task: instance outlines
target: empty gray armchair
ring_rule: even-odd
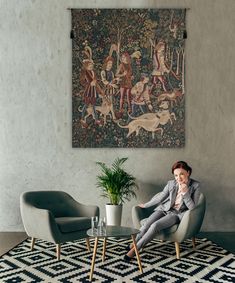
[[[20,207],[23,224],[26,232],[32,239],[31,246],[32,251],[36,238],[55,243],[57,251],[57,259],[60,260],[60,255],[61,243],[85,238],[89,250],[90,250],[89,239],[86,232],[91,226],[91,216],[99,216],[99,207],[95,206],[82,204],[76,201],[68,194],[62,191],[32,191],[23,193],[20,198]]]
[[[171,241],[175,242],[176,254],[177,259],[180,259],[180,243],[187,239],[191,238],[193,243],[193,247],[195,248],[195,237],[200,230],[203,220],[205,212],[206,204],[205,196],[201,193],[199,197],[198,204],[191,210],[187,210],[184,214],[182,219],[180,223],[164,230],[156,234],[156,238],[166,241]],[[138,206],[132,207],[132,218],[135,228],[139,229],[144,222],[144,219],[148,218],[153,211],[155,207],[146,208],[142,208]]]

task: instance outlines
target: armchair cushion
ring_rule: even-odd
[[[66,233],[78,231],[85,230],[89,229],[91,226],[91,219],[88,217],[57,217],[59,218],[55,218],[55,220],[59,228],[62,233]]]

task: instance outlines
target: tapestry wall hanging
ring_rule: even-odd
[[[72,28],[71,33],[72,47],[72,147],[89,148],[113,147],[130,148],[170,148],[183,147],[185,143],[185,49],[186,27],[185,21],[186,9],[72,9]]]

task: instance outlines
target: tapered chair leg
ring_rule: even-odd
[[[61,244],[56,244],[56,249],[57,259],[59,262],[60,258],[61,248]]]
[[[31,239],[31,252],[33,250],[35,242],[36,239],[33,237]]]
[[[89,277],[89,281],[92,281],[93,276],[94,268],[96,257],[98,242],[99,238],[97,237],[96,236],[94,245],[93,254],[91,268],[90,274]]]
[[[107,239],[104,237],[103,246],[102,258],[102,262],[104,262],[105,258],[106,246]]]
[[[88,251],[91,252],[90,243],[89,238],[86,238],[86,243]]]
[[[137,260],[139,267],[140,272],[143,273],[142,265],[141,262],[137,246],[136,245],[135,235],[131,235],[133,243],[133,245],[135,252]]]
[[[192,241],[193,249],[196,249],[196,238],[194,237],[193,236]]]
[[[180,259],[180,244],[177,242],[175,242],[176,256],[177,259]]]

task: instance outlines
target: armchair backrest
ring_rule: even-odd
[[[70,195],[65,192],[61,191],[29,191],[31,192],[27,192],[23,193],[21,200],[23,204],[28,204],[28,205],[36,207],[36,208],[49,210],[53,215],[55,217],[62,217],[71,216],[73,209],[73,205],[75,201]]]

